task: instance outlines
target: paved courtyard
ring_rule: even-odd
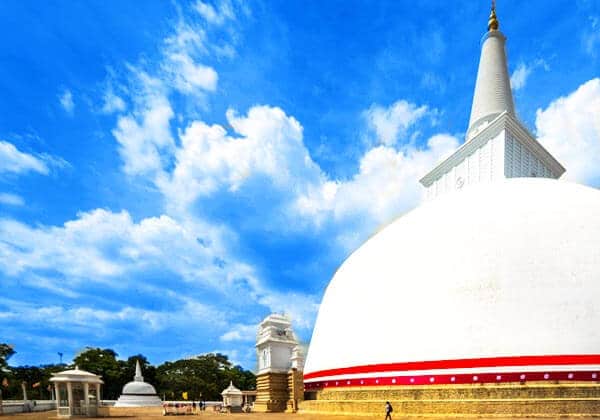
[[[271,413],[267,414],[260,413],[238,414],[223,414],[208,412],[204,412],[198,415],[178,416],[167,416],[171,419],[178,418],[182,420],[187,419],[191,420],[196,417],[206,420],[225,420],[225,418],[232,418],[232,420],[241,420],[245,419],[250,420],[292,420],[295,418],[298,420],[361,420],[378,418],[380,417],[358,416],[338,416],[326,415],[304,414]],[[4,420],[56,420],[55,411],[50,412],[30,413],[0,416]],[[139,420],[155,420],[161,416],[141,416],[135,417],[111,417],[116,419]],[[476,419],[503,420],[515,419],[495,417],[492,418],[482,417]],[[448,420],[448,417],[442,417],[438,418],[426,417],[427,420]],[[409,417],[399,416],[394,416],[394,420],[399,420]],[[575,419],[575,417],[561,417],[562,420]],[[462,417],[450,417],[454,420],[460,420]],[[463,417],[466,419],[472,419],[475,417]],[[383,412],[380,418],[384,418]],[[547,416],[543,419],[549,419]],[[576,419],[581,419],[581,416]],[[411,417],[415,419],[418,417]]]

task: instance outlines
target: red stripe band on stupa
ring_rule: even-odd
[[[403,372],[427,370],[483,368],[497,367],[540,366],[554,366],[558,365],[562,366],[573,365],[600,365],[600,355],[596,354],[594,355],[549,355],[527,356],[512,356],[483,358],[409,362],[378,364],[348,367],[323,370],[304,374],[304,379],[315,379],[341,375],[392,372]]]
[[[305,390],[309,391],[313,390],[317,391],[323,388],[351,387],[411,386],[461,384],[522,383],[536,381],[553,381],[600,382],[600,371],[557,371],[548,372],[540,371],[538,372],[513,372],[465,374],[441,374],[388,376],[363,378],[333,379],[304,383]]]

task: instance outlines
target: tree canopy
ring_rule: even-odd
[[[29,399],[47,399],[50,395],[48,387],[51,374],[75,366],[101,376],[105,383],[103,387],[103,399],[116,399],[120,396],[123,386],[134,379],[136,361],[140,362],[145,381],[155,386],[158,394],[161,398],[180,400],[183,392],[188,392],[188,399],[201,400],[221,400],[221,392],[232,382],[241,390],[251,390],[256,388],[256,379],[253,373],[238,366],[232,365],[227,356],[219,353],[210,353],[191,358],[164,363],[158,366],[151,365],[145,356],[139,354],[131,356],[124,360],[118,359],[118,355],[113,349],[86,348],[75,357],[71,366],[61,365],[26,366],[10,367],[6,362],[15,351],[6,344],[0,344],[0,382],[3,374],[7,379],[9,385],[3,388],[3,396],[8,399],[21,398],[21,382],[26,381]]]
[[[7,366],[7,362],[8,360],[15,352],[12,346],[8,344],[2,343],[0,343],[0,370],[4,370]]]

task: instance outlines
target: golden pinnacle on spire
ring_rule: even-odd
[[[497,19],[495,7],[495,0],[492,0],[492,6],[491,11],[488,22],[488,31],[493,31],[498,30],[499,27],[499,23]]]

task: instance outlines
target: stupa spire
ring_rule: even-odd
[[[136,360],[136,368],[135,372],[134,381],[139,382],[144,382],[144,379],[142,375],[141,368],[139,361],[140,360]]]
[[[506,38],[499,29],[499,24],[496,12],[496,4],[493,0],[490,16],[488,22],[488,31],[483,38],[479,65],[474,94],[467,136],[467,141],[489,122],[505,111],[515,117],[514,105],[510,83],[505,48]]]
[[[491,12],[489,17],[488,24],[488,31],[497,30],[499,29],[499,22],[496,15],[496,10],[495,0],[492,0]]]

